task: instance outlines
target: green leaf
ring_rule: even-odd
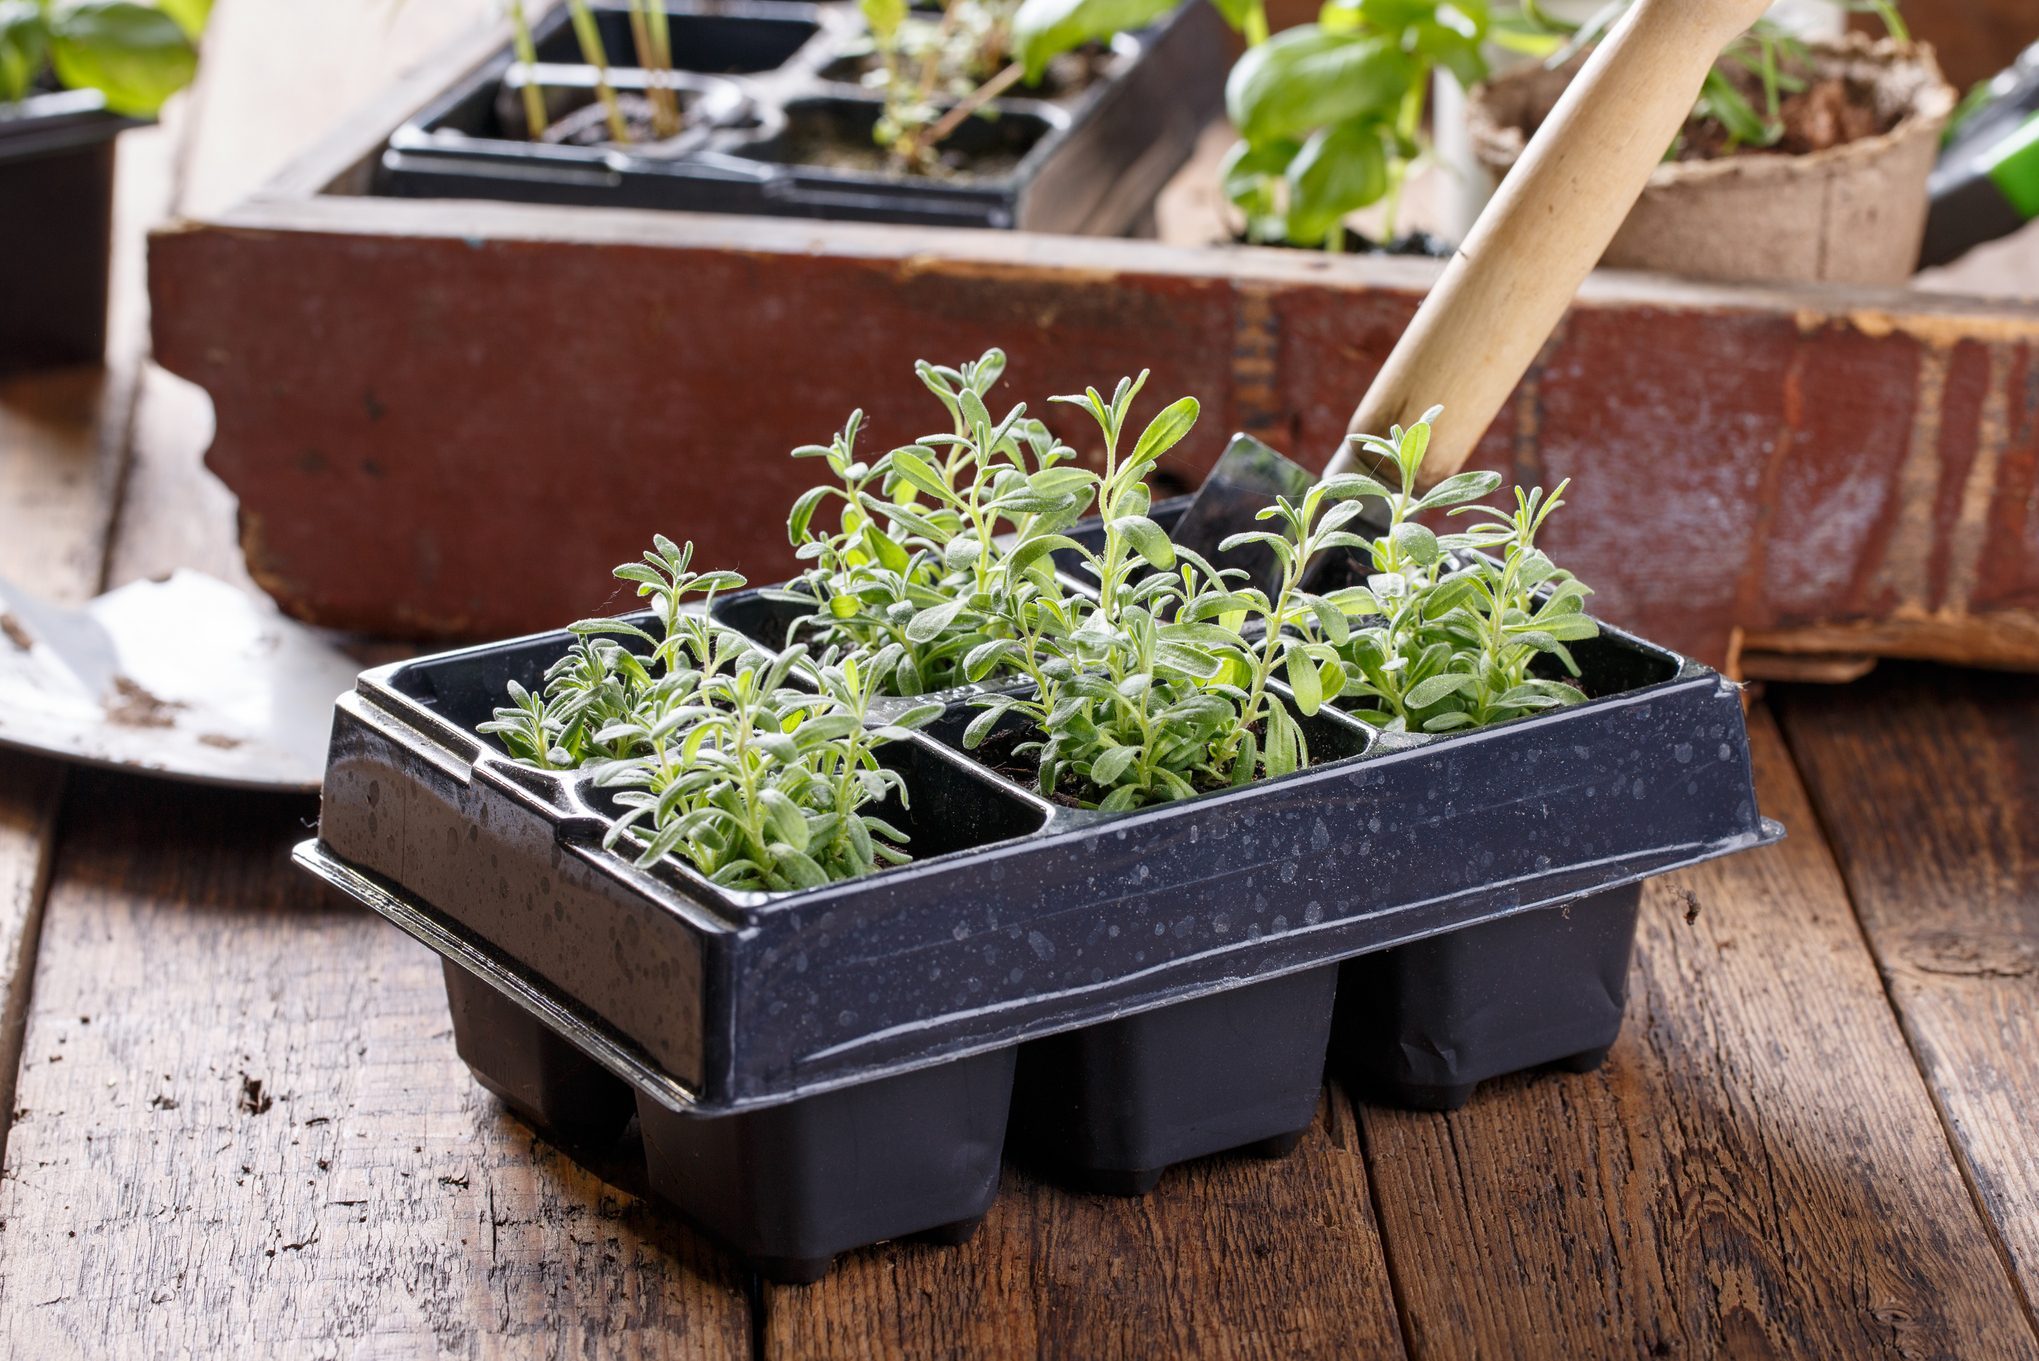
[[[908,0],[859,0],[859,9],[873,35],[881,45],[888,44],[906,19],[909,9]]]
[[[823,499],[831,493],[832,489],[826,486],[817,486],[803,493],[796,501],[788,517],[789,542],[797,546],[808,540],[813,515]]]
[[[1305,716],[1314,716],[1322,705],[1324,692],[1316,665],[1300,647],[1289,647],[1286,658],[1286,678],[1295,695],[1298,707]]]
[[[1226,87],[1227,111],[1243,138],[1256,145],[1286,137],[1298,137],[1366,114],[1391,123],[1415,76],[1415,63],[1386,36],[1332,33],[1312,24],[1287,30],[1247,52],[1233,68]]]
[[[1457,474],[1440,483],[1421,498],[1417,505],[1417,509],[1430,509],[1476,501],[1489,494],[1501,485],[1502,479],[1499,473],[1476,471]]]
[[[1287,171],[1288,195],[1287,236],[1296,245],[1318,245],[1350,213],[1380,200],[1389,189],[1388,158],[1383,150],[1381,126],[1369,117],[1361,117],[1312,133]]]
[[[172,18],[194,44],[201,38],[210,18],[213,0],[155,0],[155,4]]]
[[[910,558],[906,550],[890,537],[879,530],[875,524],[867,523],[862,536],[864,543],[873,556],[889,571],[903,573],[908,569]]]
[[[1003,717],[1014,707],[1015,701],[1010,698],[1003,697],[990,703],[975,716],[966,728],[963,737],[963,744],[966,749],[974,749],[979,745]]]
[[[1187,435],[1198,419],[1201,407],[1195,398],[1186,396],[1169,405],[1148,424],[1136,444],[1130,460],[1134,464],[1143,464],[1158,459]]]
[[[1010,569],[1016,573],[1024,571],[1030,564],[1047,554],[1064,549],[1079,549],[1083,546],[1071,537],[1059,534],[1046,534],[1031,538],[1015,547],[1007,560]]]
[[[780,789],[768,787],[761,792],[760,801],[768,816],[772,832],[781,840],[797,851],[805,851],[809,843],[809,835],[805,816],[789,796]]]
[[[1131,746],[1115,746],[1091,764],[1089,779],[1100,788],[1112,787],[1132,767],[1139,754],[1139,749]]]
[[[936,499],[939,504],[954,503],[955,495],[932,466],[910,448],[894,450],[888,457],[888,466],[910,485]]]
[[[917,612],[906,627],[906,635],[909,641],[920,644],[932,643],[948,629],[967,604],[966,600],[958,598]]]
[[[1435,534],[1420,524],[1405,522],[1397,527],[1394,534],[1395,545],[1411,559],[1423,566],[1433,565],[1441,559],[1442,551]]]
[[[179,24],[164,11],[127,0],[82,0],[51,11],[49,26],[50,60],[58,78],[67,88],[99,90],[111,111],[137,117],[153,116],[170,96],[185,87],[196,73],[197,51]]]
[[[1174,546],[1165,532],[1153,521],[1143,516],[1124,516],[1112,521],[1110,527],[1113,532],[1123,537],[1144,560],[1157,569],[1165,571],[1171,569],[1175,562]]]
[[[1418,684],[1409,691],[1405,698],[1406,707],[1418,710],[1429,707],[1451,696],[1477,689],[1476,677],[1461,673],[1453,674],[1449,673],[1432,677]]]
[[[1012,51],[1025,65],[1029,81],[1037,81],[1049,62],[1056,56],[1085,44],[1148,25],[1173,10],[1178,0],[1025,0],[1013,21]]]
[[[47,57],[48,34],[40,7],[32,0],[0,0],[0,102],[13,102],[24,98]]]

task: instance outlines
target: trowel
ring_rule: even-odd
[[[223,786],[284,791],[315,791],[322,777],[334,699],[352,687],[360,665],[313,630],[285,618],[268,602],[209,576],[181,570],[160,581],[136,581],[75,609],[50,604],[0,579],[0,744],[76,762]]]
[[[1421,473],[1424,489],[1457,473],[1503,406],[1617,232],[1689,115],[1718,53],[1766,12],[1769,0],[1636,0],[1586,62],[1432,288],[1348,423],[1349,436],[1386,433],[1441,405]],[[1248,436],[1235,438],[1173,530],[1175,541],[1224,565],[1245,568],[1263,588],[1272,587],[1273,555],[1254,560],[1216,553],[1225,536],[1257,527],[1254,514],[1280,496],[1298,499],[1321,476]],[[1348,437],[1321,474],[1378,471],[1358,440]]]

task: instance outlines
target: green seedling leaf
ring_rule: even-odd
[[[1469,693],[1477,688],[1477,679],[1471,675],[1450,673],[1431,677],[1419,683],[1408,692],[1405,701],[1409,708],[1419,710],[1430,707],[1454,695]]]
[[[1089,779],[1100,788],[1108,788],[1115,785],[1133,765],[1139,755],[1138,749],[1128,746],[1115,746],[1093,761]]]
[[[1123,537],[1144,560],[1157,569],[1165,571],[1173,568],[1175,561],[1174,545],[1159,525],[1143,516],[1123,516],[1113,521],[1110,527],[1113,532]]]
[[[1200,405],[1194,397],[1183,397],[1165,408],[1147,426],[1137,442],[1131,457],[1132,464],[1143,465],[1158,459],[1187,435],[1194,426],[1200,413]]]
[[[1324,690],[1316,665],[1300,647],[1289,647],[1286,658],[1285,673],[1290,687],[1295,694],[1298,708],[1306,716],[1314,716],[1322,705]]]

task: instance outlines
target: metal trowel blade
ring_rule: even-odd
[[[1272,591],[1280,581],[1279,565],[1272,552],[1260,545],[1245,545],[1221,553],[1218,546],[1230,535],[1268,527],[1255,516],[1282,495],[1298,501],[1316,481],[1318,475],[1254,437],[1236,434],[1173,529],[1172,539],[1221,568],[1239,568],[1250,574],[1248,584]]]
[[[138,582],[102,596],[78,610],[54,606],[0,581],[0,743],[68,760],[193,781],[248,788],[308,791],[318,788],[335,698],[351,687],[360,666],[314,631],[281,616],[270,603],[196,572],[178,571],[165,580]]]

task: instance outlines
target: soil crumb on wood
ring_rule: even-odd
[[[103,704],[107,721],[115,725],[133,728],[167,728],[174,725],[176,713],[187,707],[180,702],[162,700],[126,675],[117,675],[113,681],[113,698]]]
[[[15,615],[8,613],[0,613],[0,631],[13,646],[22,651],[29,651],[33,646],[35,641]]]
[[[236,750],[246,744],[242,739],[219,733],[204,733],[196,739],[202,745],[222,750]]]
[[[256,1115],[267,1113],[274,1105],[274,1098],[265,1092],[263,1080],[242,1074],[242,1083],[238,1101],[239,1107],[245,1113]]]

